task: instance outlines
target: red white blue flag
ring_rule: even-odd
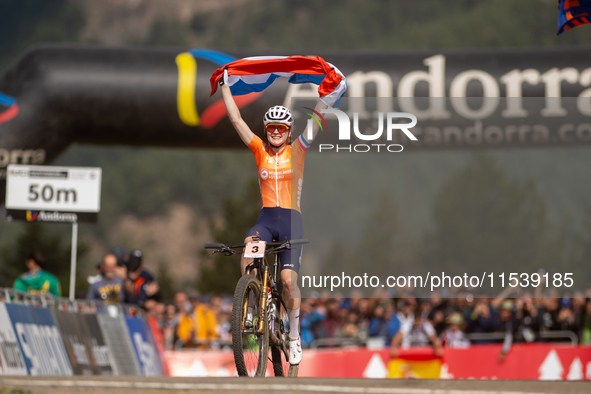
[[[556,35],[558,35],[565,31],[582,25],[591,23],[591,0],[559,0],[559,9],[557,25],[557,31]]]
[[[277,56],[263,56],[240,59],[225,65],[214,72],[210,80],[213,95],[217,89],[219,79],[223,77],[224,70],[228,71],[228,84],[233,95],[239,96],[254,92],[262,92],[278,78],[285,77],[289,78],[289,82],[294,84],[309,83],[319,85],[318,91],[321,101],[331,107],[338,106],[338,102],[346,91],[347,86],[345,77],[337,68],[320,57],[291,56],[287,57]]]

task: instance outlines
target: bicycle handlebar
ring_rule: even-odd
[[[207,249],[218,249],[224,247],[222,246],[226,246],[225,244],[217,243],[205,243],[204,248]]]
[[[207,249],[217,249],[228,248],[232,249],[239,248],[244,248],[246,244],[245,243],[237,244],[210,243],[207,243],[203,246]],[[281,246],[287,243],[290,245],[300,245],[309,243],[309,239],[297,239],[295,240],[291,240],[279,242],[270,242],[266,244],[269,247],[276,247]]]
[[[309,242],[309,240],[307,239],[295,239],[297,240],[292,240],[288,242],[292,245],[297,245],[308,244]]]

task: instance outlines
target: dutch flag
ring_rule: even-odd
[[[237,96],[255,92],[262,92],[278,78],[285,77],[289,78],[289,82],[294,84],[309,83],[319,85],[318,91],[321,101],[331,107],[338,106],[338,102],[346,91],[347,86],[345,76],[335,66],[318,56],[311,57],[299,56],[261,56],[240,59],[225,65],[214,72],[210,80],[213,95],[217,91],[218,81],[223,75],[223,71],[227,69],[229,77],[228,84],[233,95]]]

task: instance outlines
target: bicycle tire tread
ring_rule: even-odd
[[[249,376],[247,367],[244,358],[242,338],[242,315],[243,301],[250,287],[255,291],[255,299],[258,299],[260,295],[260,284],[257,278],[251,275],[245,275],[238,281],[233,299],[233,306],[231,328],[232,326],[232,347],[237,371],[239,376]],[[268,331],[267,324],[265,324],[265,332],[263,335],[263,343],[260,348],[257,369],[255,376],[265,376],[266,368],[268,360]],[[266,319],[265,312],[261,311],[262,316],[259,318]],[[267,352],[263,354],[266,348]]]

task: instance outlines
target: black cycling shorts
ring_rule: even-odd
[[[256,236],[267,242],[280,242],[285,240],[300,239],[303,237],[303,222],[301,213],[295,210],[276,207],[269,208],[265,206],[261,211],[255,225],[246,233],[246,237]],[[302,245],[297,245],[288,250],[279,253],[281,269],[289,269],[298,273],[301,263]]]

